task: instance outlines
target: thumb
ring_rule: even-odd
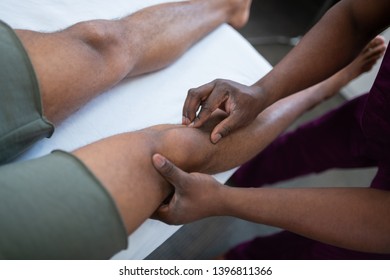
[[[152,214],[150,218],[157,220],[159,220],[165,223],[170,224],[170,217],[169,204],[162,204],[164,205],[160,205],[158,209]]]
[[[228,136],[231,132],[239,127],[237,116],[236,118],[234,114],[232,114],[229,116],[217,125],[213,130],[211,134],[211,142],[215,144],[221,139],[224,137]]]
[[[180,182],[182,179],[186,174],[186,173],[177,167],[163,156],[159,154],[155,154],[152,158],[153,164],[157,171],[169,182],[174,186],[177,187]]]

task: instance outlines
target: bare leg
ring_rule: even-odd
[[[370,188],[358,188],[354,187],[342,188],[287,188],[231,188],[218,183],[210,177],[196,172],[191,174],[183,172],[157,154],[153,158],[156,167],[175,188],[175,193],[169,203],[159,208],[157,217],[171,224],[182,224],[212,216],[232,216],[258,223],[279,227],[322,242],[343,248],[365,252],[390,254],[389,234],[390,230],[390,224],[388,219],[384,218],[390,210],[390,194],[386,189],[386,176],[374,181]],[[371,67],[376,59],[371,60],[367,48],[376,46],[383,51],[384,45],[383,40],[374,40],[360,55],[358,59],[347,68],[330,79],[309,90],[299,93],[300,97],[307,95],[306,99],[318,95],[325,97],[332,94],[337,85],[343,84],[345,77],[353,77]],[[302,247],[302,252],[298,250],[298,257],[319,258],[332,256],[338,258],[388,258],[388,255],[366,255],[355,252],[345,252],[323,247],[319,244],[313,244],[305,248],[300,245],[294,248]],[[279,165],[272,161],[272,152],[266,155],[262,165],[265,177],[272,168],[267,170],[266,165],[269,158],[272,166],[283,173],[285,167],[281,159],[285,158],[282,153],[288,154],[289,150],[283,149],[283,143],[274,150]],[[333,133],[332,126],[328,126],[326,133],[321,134],[322,138],[317,140],[326,145],[328,141],[326,134]],[[290,158],[294,162],[307,162],[304,158],[311,155],[306,154],[301,157],[295,155]],[[294,255],[279,254],[267,257],[277,257],[288,258]],[[350,136],[360,138],[360,133],[345,133]],[[334,133],[341,132],[342,137],[343,132],[337,129],[337,123]],[[252,252],[264,249],[260,247],[254,248]],[[285,152],[276,154],[279,147]],[[352,127],[356,120],[350,117]],[[349,128],[346,122],[342,122],[344,128]],[[347,144],[343,144],[338,147],[349,148]],[[248,186],[259,186],[250,182]],[[349,104],[363,104],[356,102],[350,102]],[[290,244],[298,240],[289,240]],[[251,253],[243,257],[250,258]],[[366,65],[366,58],[371,61]],[[308,141],[315,139],[308,136]],[[342,138],[341,142],[348,143],[344,141],[346,137]],[[316,153],[316,148],[309,151]],[[331,143],[335,138],[329,138]],[[321,162],[321,156],[316,159]],[[349,153],[344,153],[347,158]],[[327,93],[326,89],[332,90]],[[258,141],[264,140],[259,137]]]
[[[262,150],[282,132],[298,117],[310,108],[338,91],[344,83],[344,74],[355,72],[366,63],[355,63],[353,67],[343,69],[344,73],[339,74],[316,86],[281,100],[262,112],[250,126],[237,131],[228,137],[224,138],[216,146],[209,141],[209,133],[220,118],[226,116],[220,112],[215,114],[213,120],[201,129],[190,128],[178,125],[161,125],[149,128],[136,132],[124,134],[105,139],[75,151],[75,155],[85,162],[107,188],[116,202],[120,212],[126,224],[128,233],[132,232],[146,219],[151,215],[172,190],[166,181],[162,179],[152,165],[152,154],[161,153],[174,163],[186,171],[197,171],[211,174],[227,170],[243,163]],[[375,47],[382,48],[385,44],[381,41]],[[371,60],[369,65],[373,65],[377,59]]]
[[[156,153],[162,154],[186,171],[197,171],[212,174],[230,169],[243,163],[262,150],[299,116],[321,99],[317,98],[311,99],[302,94],[277,103],[265,111],[249,126],[236,132],[222,141],[217,145],[212,144],[209,139],[210,129],[216,124],[216,120],[225,116],[219,112],[214,115],[214,121],[202,129],[189,128],[181,125],[161,125],[104,139],[75,151],[74,154],[84,162],[108,190],[116,202],[129,234],[135,230],[142,222],[151,216],[161,203],[172,191],[169,185],[157,172],[152,164],[152,155]]]
[[[215,114],[212,122],[202,129],[189,128],[181,125],[161,125],[134,132],[126,133],[101,140],[75,151],[74,154],[84,162],[97,177],[107,189],[115,201],[129,233],[133,232],[143,221],[151,216],[161,203],[172,191],[169,185],[158,173],[152,165],[152,154],[161,153],[186,171],[199,171],[211,174],[227,170],[243,163],[259,152],[303,112],[312,106],[316,99],[309,99],[302,95],[297,95],[288,102],[279,102],[262,113],[251,126],[240,130],[225,139],[217,145],[212,144],[209,139],[209,131],[216,123],[215,121],[225,115],[219,112]]]
[[[47,118],[55,123],[60,122],[96,95],[108,89],[126,77],[138,75],[160,69],[168,65],[180,56],[191,46],[214,29],[223,23],[229,23],[236,27],[240,27],[246,23],[249,13],[250,0],[241,1],[237,0],[195,0],[191,1],[162,4],[146,8],[119,20],[96,20],[78,23],[62,31],[51,33],[42,33],[25,30],[16,30],[31,59],[37,74],[42,96],[44,111]]]
[[[331,77],[325,83],[321,83],[318,85],[325,85],[330,89],[326,89],[329,93],[329,97],[337,93],[340,89],[359,76],[363,73],[370,71],[380,57],[382,57],[386,49],[385,40],[382,36],[377,36],[366,46],[357,58],[344,68]],[[319,86],[314,86],[313,88],[318,90]]]

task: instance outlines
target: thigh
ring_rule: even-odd
[[[104,21],[94,21],[76,24],[62,31],[51,33],[44,33],[27,30],[15,30],[29,56],[35,70],[40,87],[45,115],[52,121],[58,123],[98,94],[108,89],[125,77],[129,70],[129,54],[117,50],[120,45],[116,39],[116,22]]]
[[[8,162],[20,154],[41,138],[50,136],[53,131],[52,125],[43,117],[41,105],[40,93],[36,78],[29,59],[23,47],[13,31],[9,26],[0,21],[0,121],[0,163]]]

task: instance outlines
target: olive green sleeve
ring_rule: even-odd
[[[61,151],[57,151],[49,155],[38,159],[4,165],[0,167],[0,258],[7,259],[108,259],[120,250],[127,247],[127,234],[121,218],[113,200],[106,190],[82,162],[72,155]]]
[[[45,119],[43,115],[39,88],[33,67],[24,48],[14,32],[9,26],[0,21],[0,164],[9,161],[27,149],[36,141],[44,137],[50,137],[54,129],[53,125]]]

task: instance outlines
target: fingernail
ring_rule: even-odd
[[[158,155],[155,155],[154,158],[154,162],[156,166],[160,168],[164,166],[165,162],[165,160],[162,156]]]
[[[220,134],[216,134],[216,135],[212,137],[212,141],[214,144],[218,142],[222,137],[222,135]]]
[[[195,125],[199,120],[199,118],[197,117],[192,121],[194,122],[190,123],[189,127],[194,127]]]
[[[182,124],[186,125],[190,124],[190,121],[188,117],[183,116],[182,120]]]

